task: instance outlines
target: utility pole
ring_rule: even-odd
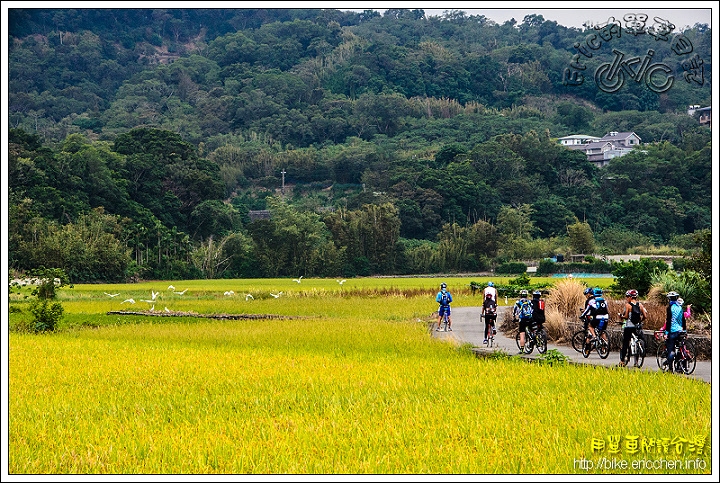
[[[282,183],[281,192],[284,197],[285,191],[285,176],[286,172],[284,169],[281,171],[282,177]]]

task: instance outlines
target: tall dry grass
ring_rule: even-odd
[[[550,290],[546,300],[546,320],[545,327],[551,340],[561,342],[570,340],[574,331],[572,326],[567,323],[578,321],[578,317],[584,306],[586,298],[583,292],[586,287],[583,283],[575,279],[562,279]]]
[[[551,340],[559,342],[565,342],[569,341],[577,327],[578,317],[584,307],[586,298],[583,294],[586,285],[574,279],[564,279],[555,284],[546,298],[546,322],[545,326]],[[649,294],[646,300],[641,300],[648,312],[647,320],[644,325],[645,330],[652,331],[660,329],[665,321],[666,305],[658,303],[653,294]],[[611,328],[622,323],[618,314],[623,313],[625,299],[615,299],[605,296],[607,301]]]

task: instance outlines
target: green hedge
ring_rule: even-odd
[[[507,262],[501,264],[495,269],[495,273],[500,274],[519,274],[526,273],[527,269],[527,265],[521,262]]]
[[[553,262],[550,260],[542,260],[539,264],[537,272],[537,275],[546,275],[554,273],[571,273],[575,272],[592,273],[612,273],[612,263],[599,260],[595,260],[591,262]]]

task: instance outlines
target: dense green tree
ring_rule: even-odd
[[[424,268],[442,232],[444,247],[457,245],[465,254],[451,263],[453,269],[481,269],[487,256],[534,258],[552,250],[575,217],[591,226],[602,253],[675,240],[711,226],[712,158],[711,131],[685,112],[688,104],[711,105],[709,67],[703,83],[688,83],[678,75],[672,90],[657,96],[641,83],[631,83],[609,96],[599,92],[590,75],[581,86],[563,86],[563,72],[572,63],[567,49],[587,35],[534,15],[500,24],[454,9],[439,16],[426,16],[422,10],[392,9],[385,14],[319,9],[14,9],[10,10],[8,116],[10,128],[8,161],[9,259],[20,270],[36,263],[26,248],[42,237],[76,229],[81,218],[99,207],[118,219],[120,243],[131,251],[128,277],[229,276],[232,272],[263,276],[294,271],[365,274]],[[285,172],[287,207],[273,208],[311,228],[317,212],[343,214],[325,222],[333,243],[318,243],[312,259],[270,255],[288,249],[277,240],[278,218],[250,223],[249,210],[268,208]],[[554,138],[580,131],[600,136],[610,131],[634,131],[648,144],[598,169],[582,154],[559,145]],[[669,45],[646,36],[614,38],[611,46],[628,53],[655,49],[654,62],[678,62]],[[683,31],[707,66],[711,56],[711,29],[701,25]],[[224,255],[234,243],[244,255],[208,272],[207,253]],[[586,61],[589,73],[613,56],[608,44]],[[516,217],[533,229],[510,237]],[[386,245],[383,257],[377,243]]]
[[[587,222],[581,222],[577,220],[574,223],[567,226],[567,233],[571,251],[576,254],[590,254],[594,253],[595,245],[594,235],[590,226]]]
[[[201,202],[221,198],[224,192],[223,185],[219,175],[219,166],[215,163],[198,157],[196,147],[182,140],[177,134],[162,130],[141,128],[130,131],[118,137],[113,145],[115,151],[126,156],[126,162],[123,172],[128,181],[128,192],[131,199],[146,207],[167,226],[176,226],[183,230],[187,227],[188,218]]]
[[[130,251],[121,241],[121,228],[116,217],[105,213],[101,208],[80,216],[76,223],[62,225],[35,218],[35,238],[24,239],[17,245],[17,257],[25,262],[24,269],[31,269],[52,266],[63,270],[68,275],[70,282],[116,281],[124,281],[130,261]]]

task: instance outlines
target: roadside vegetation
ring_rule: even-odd
[[[78,285],[58,292],[66,313],[57,331],[41,334],[11,331],[9,342],[9,465],[10,473],[98,473],[401,474],[406,473],[531,474],[586,474],[573,461],[610,455],[593,449],[593,445],[614,435],[654,438],[671,435],[694,441],[693,453],[685,445],[681,458],[702,460],[706,466],[680,472],[709,473],[710,453],[699,454],[698,443],[710,447],[710,386],[699,381],[653,373],[604,370],[572,366],[554,359],[546,364],[529,364],[507,357],[477,358],[465,347],[433,339],[427,331],[435,309],[434,292],[442,279],[454,293],[456,306],[477,305],[479,298],[470,292],[470,278],[349,279],[341,285],[336,279],[283,279],[150,282],[128,285]],[[145,309],[156,291],[156,307],[208,313],[280,314],[288,318],[211,321],[194,317],[170,317],[106,315],[125,306],[121,299],[132,298]],[[11,326],[25,315],[23,294],[11,294]],[[663,417],[642,417],[628,400],[650,403]],[[667,473],[651,469],[638,472]]]

